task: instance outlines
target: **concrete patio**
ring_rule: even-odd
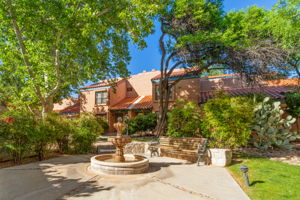
[[[189,200],[198,199],[245,200],[249,199],[239,186],[233,179],[225,168],[221,168],[206,166],[197,167],[195,164],[188,164],[181,160],[163,157],[155,157],[150,159],[151,164],[149,173],[138,175],[116,176],[107,176],[95,174],[89,171],[89,160],[92,155],[78,155],[74,156],[67,156],[29,164],[1,169],[0,172],[0,200],[9,200],[14,199],[21,200],[35,200],[74,199],[87,199],[136,200],[142,199],[145,200],[151,199],[164,200]]]

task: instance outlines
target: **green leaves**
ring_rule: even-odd
[[[94,115],[82,115],[80,119],[72,120],[64,118],[56,114],[49,114],[44,120],[36,119],[32,113],[26,112],[25,110],[13,109],[15,110],[5,112],[4,114],[0,115],[0,148],[1,152],[5,152],[11,155],[15,162],[21,162],[22,159],[27,156],[38,155],[39,159],[43,159],[46,152],[50,146],[57,146],[59,151],[62,153],[67,153],[71,150],[81,153],[90,151],[92,148],[92,143],[96,141],[97,136],[103,133],[103,124],[99,123]],[[72,144],[72,149],[68,149],[70,144]]]
[[[281,0],[273,7],[272,11],[268,12],[267,19],[268,23],[267,26],[269,34],[271,35],[275,43],[280,47],[287,51],[287,55],[284,57],[286,65],[282,70],[289,71],[293,70],[300,78],[300,54],[299,50],[300,40],[300,0]]]
[[[167,135],[173,137],[192,137],[200,134],[201,118],[200,110],[197,104],[193,102],[186,102],[182,99],[177,101],[175,107],[171,110],[168,113],[168,124]]]
[[[13,89],[13,93],[21,94],[15,99],[11,93],[11,101],[19,100],[19,103],[43,105],[50,98],[57,100],[68,95],[89,80],[96,81],[100,79],[113,78],[119,76],[124,77],[129,74],[126,67],[130,60],[128,49],[128,44],[131,40],[141,48],[146,46],[144,38],[153,31],[153,18],[160,8],[160,1],[142,0],[144,1],[112,0],[108,1],[104,0],[76,1],[72,0],[54,1],[32,0],[4,0],[0,7],[0,83],[9,89]]]
[[[155,113],[150,113],[146,114],[140,113],[138,115],[133,118],[129,119],[126,123],[128,124],[128,129],[129,134],[133,134],[140,131],[148,131],[148,130],[152,131],[155,127],[157,123],[157,114]],[[128,131],[125,129],[124,128],[124,132]]]
[[[285,101],[287,105],[287,109],[289,113],[295,117],[300,117],[300,92],[298,91],[299,92],[292,93],[288,93],[285,95],[286,97]]]
[[[78,120],[73,121],[73,129],[74,133],[72,135],[72,140],[71,144],[72,144],[76,153],[84,153],[89,152],[92,150],[92,146],[93,142],[95,142],[98,136],[102,134],[104,130],[100,125],[97,120],[95,116],[91,114],[82,114]]]
[[[205,116],[203,120],[204,125],[209,131],[209,135],[211,139],[210,145],[219,148],[233,148],[241,146],[246,145],[250,136],[251,132],[251,127],[253,119],[253,104],[250,98],[244,97],[233,97],[220,93],[217,97],[208,101],[204,106],[204,110]],[[260,130],[260,126],[255,126],[256,129]]]

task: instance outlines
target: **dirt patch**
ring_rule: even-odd
[[[255,148],[244,148],[237,150],[243,153],[251,154],[267,158],[271,160],[279,161],[291,164],[300,166],[300,142],[299,144],[298,142],[293,144],[294,148],[291,150],[274,149],[262,150]]]

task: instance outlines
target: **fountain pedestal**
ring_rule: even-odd
[[[117,136],[113,138],[109,138],[108,141],[113,143],[112,144],[116,147],[116,152],[113,156],[114,161],[117,162],[125,162],[124,152],[123,149],[124,151],[124,146],[129,143],[131,142],[131,138],[127,136]]]

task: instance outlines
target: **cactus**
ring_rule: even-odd
[[[253,128],[257,133],[253,139],[253,143],[255,147],[262,149],[266,149],[271,146],[276,146],[280,148],[287,149],[291,149],[292,147],[290,144],[290,142],[295,140],[300,137],[300,135],[295,132],[291,131],[292,124],[297,120],[289,115],[285,119],[281,118],[284,113],[280,106],[280,102],[270,102],[270,98],[266,97],[263,101],[257,104],[254,109],[255,114],[254,119],[254,124]]]

